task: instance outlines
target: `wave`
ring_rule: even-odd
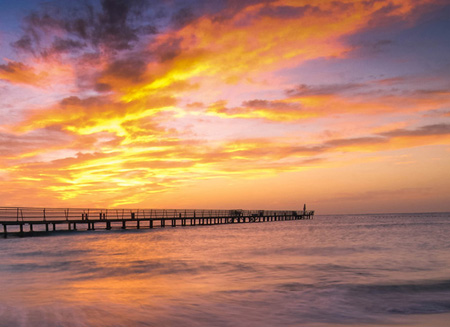
[[[363,292],[369,294],[387,294],[391,293],[404,294],[414,294],[424,292],[450,292],[450,280],[427,280],[423,281],[413,282],[408,283],[392,284],[377,284],[361,285],[357,285],[351,286],[356,291]]]
[[[324,306],[332,306],[339,309],[340,312],[351,312],[360,317],[383,314],[387,315],[398,314],[406,315],[421,314],[450,313],[450,280],[445,279],[443,280],[429,280],[391,284],[340,284],[318,283],[313,284],[303,283],[284,283],[276,285],[278,293],[294,293],[312,302],[316,300],[318,295],[327,296],[328,300]],[[317,310],[322,311],[327,308],[319,308]]]

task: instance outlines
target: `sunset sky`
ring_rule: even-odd
[[[450,3],[446,0],[273,0],[166,0],[156,1],[134,0],[68,1],[14,0],[0,3],[0,206],[176,208],[302,209],[304,203],[319,214],[336,213],[450,211]]]

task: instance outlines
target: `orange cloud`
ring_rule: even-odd
[[[0,78],[7,81],[11,83],[24,84],[38,86],[41,81],[48,76],[45,72],[36,73],[33,68],[19,62],[10,61],[5,65],[0,65]]]
[[[12,84],[27,85],[44,89],[63,83],[65,84],[73,82],[73,69],[69,64],[65,64],[55,60],[46,61],[40,60],[34,60],[29,63],[31,64],[26,64],[16,61],[8,60],[7,64],[0,65],[0,78]]]
[[[44,108],[23,110],[24,119],[15,125],[1,126],[0,167],[2,180],[14,194],[9,201],[13,203],[20,198],[20,190],[27,189],[45,199],[73,204],[89,203],[101,206],[122,206],[146,201],[146,197],[185,186],[203,179],[229,177],[248,178],[325,166],[331,162],[341,162],[340,154],[350,153],[356,157],[363,154],[450,143],[449,125],[424,122],[422,128],[411,128],[410,122],[416,113],[442,110],[450,105],[449,92],[444,90],[393,89],[405,81],[401,77],[354,83],[293,86],[282,78],[270,79],[283,69],[297,67],[312,59],[325,58],[345,58],[352,49],[343,38],[380,23],[386,18],[408,19],[419,7],[432,1],[324,1],[282,0],[247,5],[238,11],[227,10],[198,17],[177,29],[168,29],[153,37],[144,38],[145,43],[132,49],[126,38],[113,39],[117,54],[109,48],[105,57],[98,53],[71,58],[66,53],[71,46],[85,49],[83,44],[52,43],[60,55],[53,54],[25,64],[13,61],[0,66],[0,78],[15,84],[24,84],[48,88],[53,104]],[[355,117],[369,115],[381,121],[370,128],[361,127],[356,134],[330,131],[326,120],[336,116],[344,116],[348,125],[355,124]],[[409,114],[407,123],[383,122],[393,115]],[[67,80],[67,91],[63,94],[50,91]],[[264,83],[265,94],[245,93],[252,87],[258,89]],[[200,121],[209,127],[200,132],[195,123]],[[226,125],[227,136],[217,136]],[[257,138],[256,131],[266,136]]]

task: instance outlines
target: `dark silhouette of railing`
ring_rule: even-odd
[[[81,208],[45,208],[23,207],[0,207],[0,223],[3,227],[3,234],[5,238],[11,232],[21,236],[32,235],[35,231],[34,226],[45,227],[45,232],[56,231],[58,226],[63,226],[58,230],[77,230],[80,226],[87,230],[95,230],[95,224],[102,226],[108,230],[117,227],[124,229],[128,227],[143,228],[165,227],[168,222],[173,228],[178,225],[188,226],[222,224],[277,221],[286,220],[312,219],[315,211],[269,210],[248,210],[234,209],[230,210],[192,209],[103,209]],[[12,232],[11,228],[18,229]]]

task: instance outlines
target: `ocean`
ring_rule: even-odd
[[[400,326],[450,326],[450,213],[421,213],[416,214],[337,215],[317,216],[312,220],[300,220],[273,222],[132,230],[92,231],[67,233],[57,232],[49,236],[0,239],[0,327],[30,326],[34,327],[129,326]]]

